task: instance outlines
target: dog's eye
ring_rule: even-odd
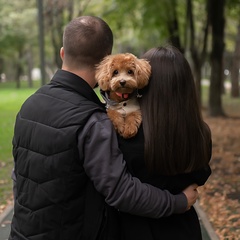
[[[113,76],[118,74],[118,70],[114,70],[113,75]]]
[[[128,70],[128,74],[132,75],[133,74],[133,70]]]

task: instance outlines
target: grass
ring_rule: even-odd
[[[12,191],[12,182],[10,177],[13,165],[12,154],[12,141],[14,125],[16,115],[20,108],[22,104],[27,98],[29,96],[37,89],[37,82],[35,87],[31,89],[27,88],[23,82],[21,90],[14,88],[14,83],[0,83],[0,203],[5,204],[10,197],[11,199]]]

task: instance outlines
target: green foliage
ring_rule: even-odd
[[[26,71],[27,67],[27,55],[30,51],[34,57],[37,54],[34,54],[37,44],[37,25],[32,23],[36,22],[36,13],[37,13],[34,0],[24,1],[20,1],[14,0],[10,1],[4,0],[0,0],[0,20],[1,18],[0,27],[0,74],[4,72],[7,76],[7,78],[11,78],[16,76],[19,69],[23,69],[23,75]],[[33,56],[31,61],[34,62],[34,58]]]
[[[186,44],[184,37],[186,29],[186,0],[162,0],[158,1],[152,0],[133,0],[129,1],[115,0],[82,0],[66,1],[60,0],[56,1],[50,0],[43,1],[45,8],[45,25],[46,35],[45,39],[46,45],[47,62],[52,68],[54,59],[53,54],[59,51],[53,49],[53,43],[50,36],[54,33],[57,46],[61,46],[61,33],[65,24],[73,17],[81,15],[96,15],[101,17],[107,21],[113,30],[115,38],[114,52],[118,52],[131,51],[136,54],[140,54],[151,47],[161,45],[167,43],[170,36],[168,29],[168,25],[176,15],[179,22],[179,32],[182,44]],[[10,1],[6,0],[0,0],[0,15],[1,19],[0,28],[0,54],[6,56],[17,58],[16,50],[21,47],[26,49],[30,44],[34,49],[34,55],[38,55],[37,22],[37,8],[35,0],[25,0],[21,1],[15,0]],[[196,30],[196,37],[199,38],[199,43],[202,42],[202,26],[206,17],[205,8],[206,0],[197,0],[193,2]],[[227,0],[228,7],[232,11],[225,13],[233,16],[233,20],[237,20],[239,14],[233,14],[232,12],[239,13],[239,0]],[[56,18],[63,9],[63,19],[53,18],[53,14]],[[230,21],[229,27],[234,26],[234,21]],[[34,66],[39,62],[36,58]],[[71,4],[73,4],[72,13],[71,12]],[[233,37],[231,41],[236,41]],[[61,25],[57,24],[61,21]]]
[[[134,0],[130,1],[112,0],[101,0],[103,1],[92,0],[85,10],[84,15],[96,15],[101,17],[109,24],[113,31],[115,44],[114,45],[114,52],[123,52],[130,51],[138,55],[139,55],[143,52],[150,47],[158,45],[166,38],[166,30],[162,20],[162,16],[158,17],[159,14],[164,13],[163,9],[162,2],[155,1],[146,1],[144,0],[140,1]],[[165,0],[163,2],[167,3],[169,2]]]
[[[0,52],[5,53],[10,53],[15,51],[25,46],[26,43],[30,44],[30,43],[36,36],[36,27],[32,24],[36,17],[36,8],[34,8],[34,5],[28,4],[28,7],[20,1],[12,1],[0,0],[0,16],[1,20],[0,27]]]

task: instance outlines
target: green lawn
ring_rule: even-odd
[[[12,192],[12,182],[10,177],[13,164],[12,155],[12,140],[14,124],[16,115],[20,108],[20,107],[25,100],[29,96],[36,91],[36,87],[32,89],[29,89],[24,86],[20,89],[15,89],[17,88],[12,87],[12,83],[0,83],[0,203],[2,204],[6,203],[7,199],[11,196]]]

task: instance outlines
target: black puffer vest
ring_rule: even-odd
[[[78,134],[94,111],[105,111],[104,107],[88,84],[77,76],[63,70],[59,70],[52,79],[51,83],[42,87],[25,102],[17,116],[16,121],[13,143],[13,153],[15,161],[15,170],[17,181],[17,192],[14,210],[15,214],[13,218],[10,239],[59,240],[77,240],[84,239],[82,232],[83,227],[86,191],[86,187],[88,180],[82,166],[78,152],[77,143]]]

